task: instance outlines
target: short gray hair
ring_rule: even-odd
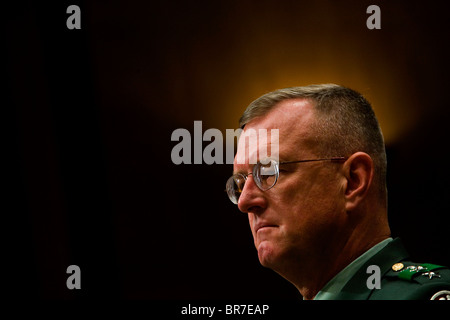
[[[281,89],[265,94],[254,101],[248,106],[239,121],[239,125],[242,129],[247,123],[256,118],[265,115],[280,102],[284,100],[302,98],[306,99],[313,103],[315,114],[315,121],[311,129],[321,157],[328,157],[349,156],[356,152],[361,151],[370,155],[374,163],[375,177],[374,181],[380,189],[380,194],[385,200],[387,195],[386,186],[386,177],[387,163],[384,140],[379,124],[370,103],[359,93],[354,90],[334,84],[319,84],[306,86]]]

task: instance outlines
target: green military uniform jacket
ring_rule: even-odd
[[[450,268],[432,264],[420,263],[415,263],[407,260],[409,256],[402,244],[400,239],[398,238],[391,241],[375,254],[362,264],[339,291],[326,299],[339,300],[436,300],[450,300]],[[368,270],[368,266],[378,266],[380,271],[380,279],[378,288],[368,285],[368,278],[372,275]]]

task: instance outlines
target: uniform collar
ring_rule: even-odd
[[[374,246],[352,262],[324,286],[315,297],[314,300],[328,300],[337,299],[341,300],[350,299],[367,299],[370,295],[373,289],[368,289],[366,283],[368,276],[367,272],[367,267],[371,265],[375,265],[380,266],[381,278],[389,271],[392,264],[407,258],[408,254],[404,248],[399,238],[394,239],[388,238]]]
[[[394,240],[391,238],[387,238],[372,247],[353,261],[343,269],[324,286],[317,294],[314,298],[314,300],[333,300],[339,294],[349,281],[366,262],[375,255],[386,246],[390,242]]]
[[[331,299],[342,300],[364,300],[368,299],[373,290],[378,290],[376,289],[368,289],[366,284],[368,276],[367,271],[368,266],[373,265],[380,266],[381,278],[388,272],[393,264],[397,262],[405,259],[409,256],[402,244],[400,239],[396,238],[388,243],[367,259],[346,283],[340,292],[334,295]]]

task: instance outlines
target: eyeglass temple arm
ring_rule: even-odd
[[[335,157],[331,158],[327,158],[315,159],[307,160],[289,161],[285,161],[279,163],[281,164],[287,164],[296,163],[307,162],[324,161],[344,161],[348,159],[349,158],[343,157]]]

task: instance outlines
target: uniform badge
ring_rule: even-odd
[[[392,266],[392,270],[395,271],[399,271],[404,268],[404,264],[402,263],[396,263]]]

